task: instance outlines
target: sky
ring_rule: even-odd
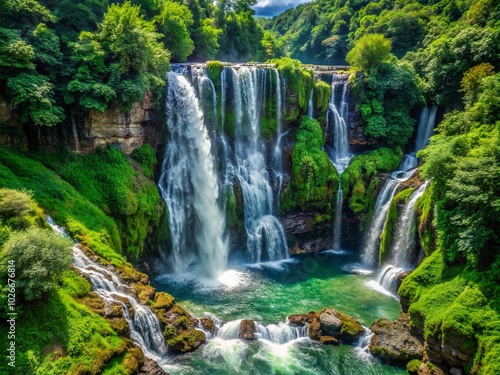
[[[258,0],[256,5],[252,8],[256,11],[256,16],[265,17],[272,17],[281,13],[287,9],[292,8],[304,3],[312,1],[313,0]]]

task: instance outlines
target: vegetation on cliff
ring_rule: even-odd
[[[335,210],[335,201],[338,188],[338,173],[326,154],[322,149],[324,143],[323,132],[317,121],[303,115],[295,136],[296,141],[292,151],[292,170],[291,183],[283,193],[281,208],[283,212],[288,212],[300,207],[302,211],[313,210],[322,214],[332,215]]]

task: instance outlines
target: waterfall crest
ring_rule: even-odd
[[[228,246],[224,236],[225,218],[217,202],[219,197],[219,183],[215,168],[211,142],[194,88],[183,75],[172,72],[168,74],[167,115],[167,126],[172,140],[166,148],[158,185],[163,198],[169,208],[169,224],[172,241],[172,263],[176,273],[185,273],[192,264],[200,265],[208,277],[215,277],[227,266]]]

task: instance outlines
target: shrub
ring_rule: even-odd
[[[16,274],[16,284],[26,300],[32,300],[41,298],[43,294],[48,292],[56,288],[63,272],[68,268],[72,261],[72,254],[71,249],[74,243],[69,239],[56,234],[51,231],[38,228],[30,228],[23,232],[14,232],[3,246],[2,253],[2,271],[5,273],[7,261],[13,260],[15,262]]]

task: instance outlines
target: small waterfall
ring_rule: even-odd
[[[408,171],[417,167],[418,165],[418,160],[416,157],[415,151],[405,155],[404,159],[399,168],[400,171]]]
[[[157,361],[168,352],[163,337],[158,319],[156,316],[149,308],[138,303],[136,299],[129,294],[130,287],[123,283],[118,276],[98,263],[91,261],[80,248],[78,244],[73,247],[74,267],[78,269],[81,274],[85,275],[91,284],[94,291],[107,303],[118,305],[122,307],[125,318],[130,328],[130,337],[143,351],[145,355]],[[56,225],[51,217],[47,215],[47,222],[55,232],[68,237],[63,228]],[[132,309],[130,309],[124,301],[128,301]]]
[[[266,340],[278,344],[283,344],[302,338],[308,338],[308,328],[307,324],[301,327],[294,327],[289,325],[288,321],[275,324],[263,325],[255,321],[255,337],[259,340]],[[216,336],[225,340],[231,340],[238,339],[238,336],[241,320],[234,320],[222,325],[217,332]]]
[[[333,245],[333,250],[339,250],[341,247],[341,231],[342,219],[343,197],[343,193],[340,181],[340,178],[339,181],[337,196],[336,209],[334,221]]]
[[[310,95],[309,98],[307,112],[307,116],[313,119],[313,95],[314,89],[311,89]]]
[[[167,125],[171,139],[166,148],[158,185],[169,210],[169,224],[172,241],[172,261],[174,269],[177,273],[186,272],[191,265],[198,263],[209,277],[215,277],[226,267],[228,250],[224,236],[225,218],[217,203],[219,195],[218,181],[212,153],[212,146],[195,91],[185,76],[171,72],[168,76],[167,115]]]
[[[392,173],[391,177],[387,180],[377,198],[371,223],[364,240],[362,259],[363,263],[370,266],[375,266],[377,262],[380,237],[392,199],[397,189],[401,183],[409,179],[414,174],[415,169],[408,171],[397,171]]]
[[[435,124],[435,120],[437,111],[437,106],[431,107],[424,107],[422,110],[419,122],[415,148],[415,152],[424,149],[428,145],[429,139],[432,136]]]
[[[243,191],[245,226],[247,237],[247,246],[251,263],[267,260],[279,260],[287,257],[287,246],[282,226],[278,219],[273,215],[274,199],[264,156],[265,148],[260,139],[260,118],[264,96],[266,77],[270,70],[256,67],[241,66],[224,68],[230,71],[233,91],[233,102],[236,121],[235,126],[235,165],[234,172]]]
[[[72,115],[71,118],[72,128],[72,132],[74,141],[75,151],[77,153],[79,153],[80,147],[79,143],[77,127],[74,115]]]
[[[398,267],[409,268],[412,266],[412,253],[415,248],[415,238],[416,234],[415,223],[415,213],[414,208],[417,201],[424,193],[428,185],[428,181],[427,181],[415,191],[412,194],[406,203],[401,216],[398,219],[396,227],[397,228],[393,246],[392,245],[390,262]]]
[[[335,75],[331,87],[331,94],[327,114],[327,131],[331,131],[333,134],[333,145],[330,146],[330,156],[340,175],[347,167],[351,157],[349,153],[348,134],[347,122],[348,120],[348,85],[344,75]],[[337,93],[340,89],[341,91],[340,102],[337,98]]]
[[[276,108],[276,116],[277,128],[275,145],[274,147],[272,161],[272,168],[274,172],[277,184],[276,204],[279,208],[279,205],[284,175],[283,169],[282,152],[282,139],[285,134],[282,133],[282,89],[280,76],[278,71],[276,68],[272,68],[276,76],[276,99],[277,103]]]
[[[326,147],[330,159],[337,170],[340,178],[341,173],[348,167],[351,157],[349,151],[347,121],[348,123],[348,84],[343,75],[339,76],[334,76],[331,88],[331,94],[326,117],[327,121],[326,128],[333,132],[333,145]],[[339,250],[341,246],[342,211],[343,201],[343,193],[341,184],[339,179],[336,207],[334,222],[333,245],[333,250]],[[337,98],[337,90],[341,90],[340,102]],[[312,98],[310,102],[312,106]]]

